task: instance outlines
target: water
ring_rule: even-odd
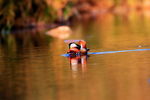
[[[131,52],[119,52],[103,54],[92,54],[88,56],[77,57],[75,58],[69,58],[60,55],[67,53],[68,47],[66,43],[62,40],[44,35],[44,31],[41,32],[35,31],[30,32],[30,31],[20,33],[10,34],[1,34],[0,55],[0,99],[3,100],[150,100],[150,81],[149,83],[150,77],[150,51],[142,49],[150,49],[150,23],[149,17],[133,15],[129,17],[107,14],[99,16],[97,19],[86,20],[82,20],[84,23],[77,22],[72,28],[75,33],[68,39],[83,39],[87,41],[87,45],[91,50],[90,52],[122,51],[125,50],[136,50]]]

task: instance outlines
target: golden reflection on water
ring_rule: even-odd
[[[150,55],[149,51],[141,51],[118,53],[111,54],[93,55],[89,55],[90,57],[85,56],[74,58],[67,58],[59,55],[66,53],[68,46],[62,40],[50,38],[49,43],[47,40],[48,37],[40,34],[38,35],[25,34],[26,37],[21,37],[20,35],[12,34],[9,38],[13,41],[10,45],[8,40],[6,44],[1,43],[0,48],[0,99],[5,100],[9,100],[13,99],[18,100],[150,100],[150,82],[149,84],[150,76],[150,61]],[[74,35],[69,39],[76,38],[85,39],[89,48],[91,49],[91,52],[107,51],[118,50],[133,49],[142,48],[150,48],[150,28],[149,30],[150,23],[147,22],[148,18],[147,17],[135,16],[130,17],[114,15],[110,14],[106,14],[98,17],[89,21],[85,21],[86,23],[81,24],[77,24],[73,27]]]

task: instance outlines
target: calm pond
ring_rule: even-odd
[[[83,56],[80,58],[76,58],[70,59],[61,55],[66,53],[68,49],[68,45],[63,40],[56,38],[51,37],[45,34],[45,30],[39,31],[28,31],[24,30],[16,33],[10,34],[1,34],[0,41],[0,99],[3,100],[150,100],[150,50],[141,51],[123,52],[105,54],[89,55],[89,57]],[[74,33],[67,39],[83,39],[87,41],[87,45],[91,52],[118,51],[123,50],[146,49],[150,49],[150,20],[149,16],[134,13],[130,16],[124,16],[108,14],[98,16],[98,17],[88,20],[77,21],[71,27]]]

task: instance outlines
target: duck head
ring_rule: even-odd
[[[73,42],[74,43],[69,43],[69,49],[74,48],[80,49],[81,47],[81,46]]]
[[[75,43],[70,43],[69,45],[69,49],[67,53],[71,55],[78,55],[76,54],[80,53],[80,45],[79,45]]]

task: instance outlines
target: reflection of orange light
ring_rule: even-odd
[[[65,39],[69,37],[72,32],[71,28],[67,26],[59,26],[59,27],[52,29],[47,32],[46,33],[46,34],[51,36],[54,37],[61,39]]]
[[[81,56],[69,57],[69,59],[72,71],[78,71],[79,67],[80,64],[81,66],[81,68],[83,72],[86,70],[87,57],[89,56],[85,55],[83,56]]]

